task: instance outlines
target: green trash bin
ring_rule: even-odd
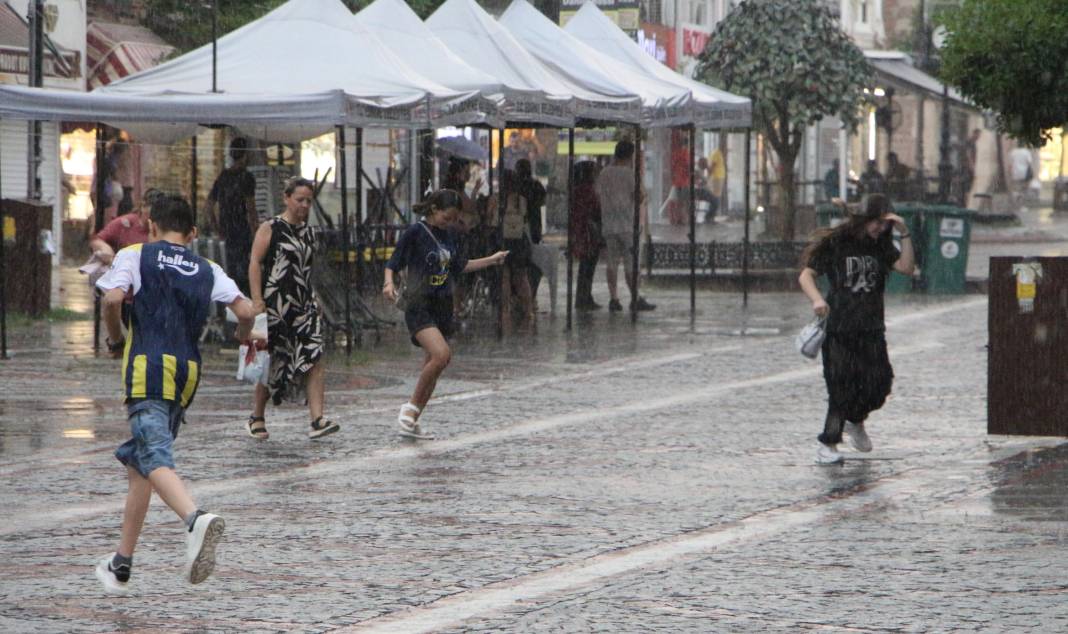
[[[845,217],[843,211],[840,206],[828,204],[822,204],[817,207],[816,212],[817,227],[824,228],[835,226]]]
[[[925,213],[925,207],[905,205],[894,205],[894,212],[904,219],[911,237],[918,266],[922,251],[920,246],[923,242],[923,232]],[[904,275],[892,270],[886,284],[886,292],[893,293],[908,293],[916,289],[915,277]],[[900,250],[902,245],[896,231],[894,235],[894,244]]]
[[[922,275],[927,293],[945,294],[964,293],[966,289],[966,277],[971,227],[975,212],[971,210],[950,206],[932,206],[925,211]]]

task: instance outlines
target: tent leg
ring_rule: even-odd
[[[694,321],[696,313],[696,212],[695,196],[696,192],[695,181],[696,160],[695,156],[696,126],[691,124],[689,131],[690,150],[689,155],[689,247],[690,281],[690,311],[691,325]]]
[[[572,214],[574,163],[574,127],[568,129],[568,166],[567,189],[567,219],[566,224],[568,228],[567,235],[566,254],[567,262],[566,331],[572,330],[573,301],[573,271],[572,238]]]
[[[632,274],[631,285],[631,304],[630,309],[632,322],[637,322],[638,282],[640,241],[641,189],[642,130],[639,124],[635,128],[634,155],[632,159],[634,171],[634,197],[632,251],[632,267],[628,270],[624,262],[624,272],[625,278]]]
[[[744,181],[745,185],[744,196],[745,219],[744,228],[742,275],[743,299],[743,307],[748,307],[749,281],[750,239],[750,171],[751,129],[747,129],[745,133],[745,158],[744,162],[745,176]]]
[[[190,167],[191,173],[191,189],[190,202],[193,215],[194,226],[197,226],[198,207],[197,203],[198,195],[198,171],[197,167],[198,161],[198,144],[197,136],[194,134],[191,140],[191,163]]]
[[[2,191],[2,170],[0,170],[0,359],[8,359],[6,312],[6,267],[5,242],[6,238],[4,230],[5,225],[2,207],[3,196]],[[2,120],[0,120],[0,140],[2,140]],[[0,166],[2,166],[2,156],[0,156]],[[2,155],[2,150],[0,150],[0,155]]]
[[[98,123],[96,127],[95,154],[95,172],[96,176],[95,193],[96,204],[94,208],[93,225],[94,233],[100,231],[104,224],[104,201],[106,183],[104,177],[106,166],[106,146],[104,137],[105,125]],[[101,300],[99,295],[94,289],[93,294],[94,305],[93,310],[93,347],[94,353],[100,353]]]
[[[507,195],[504,176],[505,168],[503,161],[505,130],[501,128],[498,132],[498,155],[500,163],[499,175],[498,216],[497,240],[499,249],[504,249],[503,234],[503,221],[505,208],[507,204]],[[499,284],[499,295],[498,308],[497,331],[498,338],[503,338],[504,330],[504,319],[511,319],[512,315],[504,315],[504,291],[503,284]],[[501,281],[504,275],[503,271],[499,271]],[[508,265],[504,264],[501,268]],[[490,161],[492,162],[492,155]]]
[[[339,162],[341,186],[341,216],[342,238],[342,281],[345,310],[345,343],[346,355],[351,356],[353,334],[352,329],[350,264],[349,260],[351,247],[349,229],[347,169],[344,126],[340,125],[337,128],[337,145],[339,152]]]
[[[363,278],[363,272],[362,243],[364,235],[364,219],[363,192],[364,188],[363,177],[363,128],[356,128],[355,133],[356,186],[355,190],[356,200],[355,218],[356,230],[356,249],[357,253],[355,266],[356,274],[356,283],[358,288]]]

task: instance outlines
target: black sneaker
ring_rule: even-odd
[[[591,300],[580,301],[575,303],[576,310],[581,311],[592,311],[601,309],[603,306],[597,303],[591,299]]]
[[[643,298],[639,297],[636,302],[631,302],[631,308],[638,311],[651,311],[656,309],[656,305],[652,304],[648,302]]]
[[[621,304],[618,299],[611,299],[608,306],[610,312],[621,312],[623,309]]]

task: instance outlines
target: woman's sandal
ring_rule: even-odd
[[[311,428],[309,432],[309,437],[314,439],[337,432],[340,428],[338,424],[328,419],[324,420],[323,415],[311,422]]]
[[[247,427],[249,435],[259,440],[266,440],[269,438],[269,434],[266,428],[265,419],[263,416],[250,415],[247,422]],[[262,423],[257,426],[256,423]]]
[[[418,415],[422,412],[418,407],[410,403],[405,403],[401,408],[398,417],[398,423],[400,428],[398,433],[403,437],[415,439],[426,440],[433,439],[433,435],[423,431],[420,425],[412,414]]]

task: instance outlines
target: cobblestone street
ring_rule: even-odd
[[[986,435],[986,297],[888,297],[888,339],[896,376],[893,396],[868,422],[875,449],[871,454],[848,453],[844,466],[819,467],[813,461],[826,401],[820,365],[796,354],[792,335],[808,320],[808,306],[798,294],[756,294],[745,311],[737,294],[702,294],[691,326],[685,289],[650,288],[659,309],[631,325],[629,316],[594,313],[564,334],[562,318],[542,315],[538,335],[501,341],[473,331],[457,339],[453,359],[425,416],[439,440],[412,444],[395,436],[396,409],[410,394],[420,356],[398,329],[348,364],[342,352],[329,360],[327,412],[343,426],[340,434],[309,442],[304,408],[268,409],[269,441],[255,442],[243,430],[252,392],[233,378],[233,350],[207,352],[205,381],[175,447],[178,467],[200,505],[226,518],[227,530],[214,577],[198,587],[180,581],[185,534],[173,514],[155,499],[135,560],[130,597],[104,595],[91,570],[118,539],[126,477],[111,453],[128,435],[117,385],[118,362],[91,356],[89,321],[15,330],[13,359],[0,363],[0,497],[7,511],[0,523],[0,630],[7,632],[296,631],[746,631],[824,629],[835,631],[1062,631],[1068,627],[1065,484],[1068,480],[1068,447],[1059,439]]]

